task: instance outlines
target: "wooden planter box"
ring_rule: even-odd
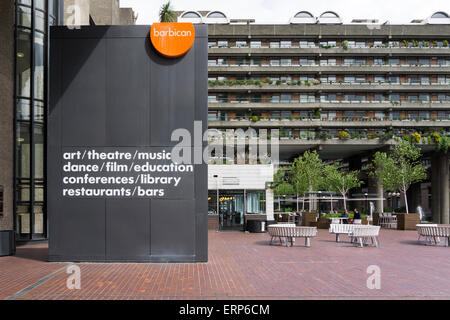
[[[380,214],[376,212],[374,212],[373,215],[373,225],[378,226],[379,224],[379,218]]]
[[[330,220],[327,218],[320,218],[320,219],[317,223],[317,228],[320,229],[329,229],[330,225]]]
[[[397,230],[416,230],[416,225],[421,223],[420,222],[420,215],[416,213],[412,213],[408,214],[404,213],[398,213],[397,216]]]
[[[318,214],[316,213],[303,213],[302,216],[302,225],[305,226],[317,226],[316,217],[317,219]],[[311,225],[314,224],[316,225]]]

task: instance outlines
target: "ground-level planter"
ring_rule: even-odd
[[[0,256],[3,256],[14,255],[16,250],[15,241],[15,232],[13,231],[0,231]]]
[[[420,222],[420,215],[417,213],[408,213],[410,214],[403,213],[399,213],[395,216],[397,216],[397,229],[400,230],[417,230],[416,225],[421,223]]]
[[[374,212],[373,215],[373,225],[378,226],[379,224],[379,218],[380,214],[378,212]]]
[[[302,225],[305,226],[317,226],[317,213],[304,212],[303,214],[302,212]]]
[[[322,219],[321,217],[317,223],[317,228],[320,229],[329,229],[330,227],[330,220],[327,218],[322,217]]]

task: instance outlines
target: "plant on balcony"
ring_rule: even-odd
[[[273,80],[272,80],[268,78],[266,78],[265,81],[267,84],[272,85],[273,84]]]
[[[316,79],[316,80],[313,81],[313,84],[316,85],[320,85],[322,83],[321,80]]]
[[[276,85],[281,85],[282,81],[281,83],[281,80],[277,80],[276,83]]]
[[[421,142],[422,138],[422,136],[418,133],[417,132],[412,134],[411,135],[411,141],[413,144],[417,144]]]
[[[326,140],[328,139],[328,135],[324,132],[320,132],[316,135],[317,139],[322,140]]]
[[[443,42],[443,46],[446,47],[448,47],[449,43],[448,40],[444,40]]]
[[[395,135],[393,130],[392,129],[387,131],[380,137],[382,141],[387,141],[394,138],[394,134]]]
[[[439,144],[441,139],[441,137],[439,133],[433,133],[431,136],[433,142],[437,144]]]
[[[306,80],[305,83],[306,86],[311,86],[311,82],[308,80]]]
[[[338,138],[342,140],[346,140],[350,138],[350,134],[346,131],[345,130],[341,130],[339,131],[338,131],[336,135],[337,137]]]
[[[388,155],[386,153],[378,152],[375,154],[374,159],[368,167],[371,176],[374,176],[382,182],[383,186],[386,191],[399,191],[403,193],[405,202],[406,213],[409,213],[408,202],[406,194],[411,184],[421,181],[426,178],[426,168],[422,166],[420,159],[421,153],[420,148],[406,141],[402,141],[394,147],[392,154]]]
[[[433,47],[438,47],[438,41],[434,40],[436,41],[433,41]]]
[[[301,86],[303,84],[301,80],[298,80],[297,83],[297,85]]]
[[[348,40],[344,40],[342,43],[342,47],[344,50],[348,50]]]
[[[257,115],[253,115],[251,118],[251,121],[254,122],[258,122],[259,121],[259,117]]]
[[[320,119],[321,115],[321,110],[319,109],[315,109],[313,112],[313,119]]]

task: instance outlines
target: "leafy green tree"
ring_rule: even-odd
[[[289,183],[289,179],[288,177],[285,169],[279,169],[274,175],[274,193],[278,198],[278,207],[279,211],[281,209],[280,196],[282,196],[294,193],[294,189],[292,185]]]
[[[159,16],[160,22],[176,22],[176,14],[172,8],[171,3],[169,0],[168,2],[162,5],[159,12]]]
[[[319,157],[318,153],[314,150],[315,151],[307,151],[301,156],[295,159],[292,166],[292,174],[295,178],[295,181],[299,181],[299,191],[300,189],[300,182],[302,180],[301,185],[303,188],[303,183],[306,185],[305,189],[309,191],[309,192],[318,191],[320,187],[323,183],[323,174],[325,165]],[[310,207],[310,211],[312,207],[312,196],[310,193],[309,197]]]
[[[374,175],[381,180],[384,188],[389,191],[395,191],[397,190],[403,193],[406,207],[406,213],[409,213],[408,203],[406,194],[411,184],[422,181],[426,178],[426,168],[422,166],[420,159],[421,153],[420,148],[407,141],[402,141],[395,146],[392,154],[381,153],[377,152],[370,167],[374,171],[370,174]]]
[[[334,163],[334,164],[326,166],[324,171],[325,177],[325,181],[326,189],[332,191],[339,193],[342,195],[344,203],[344,208],[347,208],[346,202],[346,198],[349,190],[360,186],[363,182],[360,180],[358,178],[359,171],[352,171],[348,172],[344,170],[340,170],[338,167],[338,163]]]

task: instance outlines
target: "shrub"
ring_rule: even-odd
[[[350,138],[350,134],[346,131],[344,130],[339,131],[337,132],[337,136],[338,138],[343,140],[348,139]]]
[[[411,135],[411,142],[416,144],[421,142],[422,138],[420,134],[419,133],[415,133]]]
[[[439,133],[433,133],[431,136],[433,142],[439,144],[441,139],[441,137]]]
[[[254,116],[253,115],[251,119],[252,121],[253,122],[258,122],[259,121],[259,117],[255,115]]]

